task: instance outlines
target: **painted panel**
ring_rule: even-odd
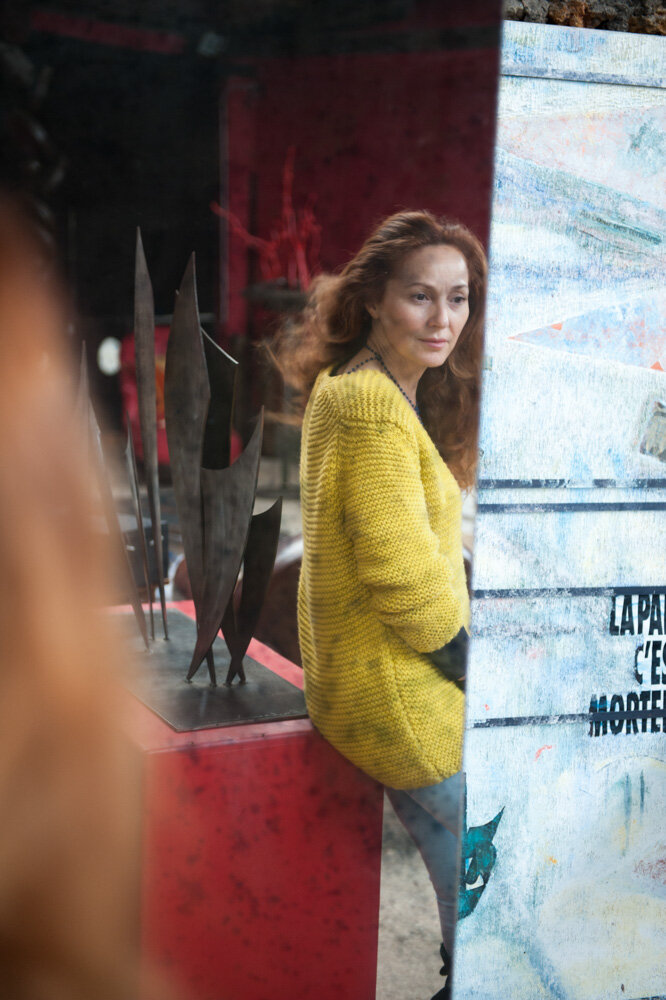
[[[589,722],[590,703],[605,696],[609,707],[614,695],[621,695],[624,712],[630,691],[634,693],[629,701],[652,708],[652,690],[657,692],[654,709],[666,708],[662,703],[666,673],[666,586],[633,591],[581,596],[567,592],[539,596],[476,600],[474,611],[474,640],[470,654],[470,671],[474,681],[468,692],[467,719],[468,728],[490,728],[499,720],[511,719],[513,727],[537,716],[546,723],[556,725],[560,715],[577,716],[569,721]],[[626,736],[653,729],[648,717],[624,728]]]
[[[488,317],[486,333],[487,368],[481,430],[481,479],[558,477],[578,482],[599,478],[660,477],[665,463],[640,447],[656,404],[664,397],[665,350],[663,277],[666,261],[666,90],[664,86],[664,49],[662,39],[508,22],[505,29],[498,121]],[[582,425],[591,428],[585,450],[579,447]],[[617,80],[635,72],[636,86],[618,85]],[[523,434],[527,420],[532,424],[530,436]]]
[[[503,480],[562,479],[574,485],[593,485],[594,479],[610,479],[631,484],[637,479],[666,478],[666,463],[640,450],[656,404],[666,397],[665,377],[662,372],[622,365],[609,359],[590,359],[508,339],[505,345],[491,357],[492,369],[484,374],[482,412],[480,480]],[[529,316],[522,329],[531,330],[538,324]],[[582,427],[586,427],[586,448],[579,447]],[[507,290],[505,302],[513,297]]]
[[[474,576],[474,590],[528,590],[544,587],[552,588],[611,587],[620,583],[657,586],[666,581],[666,500],[654,501],[654,509],[645,509],[652,501],[644,502],[636,509],[625,492],[624,502],[610,504],[600,489],[597,503],[586,504],[576,501],[537,506],[537,498],[532,495],[530,504],[518,505],[514,512],[488,513],[486,504],[478,504],[477,511]]]
[[[505,810],[495,837],[497,860],[485,894],[473,914],[458,925],[454,997],[490,1000],[607,1000],[611,998],[654,998],[666,993],[666,910],[663,805],[666,800],[666,769],[662,734],[645,734],[638,738],[589,739],[586,726],[564,725],[558,727],[500,728],[468,731],[466,753],[475,766],[468,769],[468,817],[493,815],[499,802]]]
[[[503,41],[502,60],[502,73],[506,76],[522,76],[550,79],[582,80],[588,82],[614,82],[635,87],[664,85],[664,68],[663,57],[653,38],[637,34],[624,34],[599,31],[562,30],[558,27],[508,21]]]
[[[458,925],[453,997],[492,1000],[639,1000],[666,996],[666,839],[662,826],[666,797],[666,450],[666,299],[662,288],[666,259],[666,44],[665,39],[507,22],[504,35],[491,238],[491,270],[482,411],[465,754],[468,832],[504,811],[481,863],[466,843],[461,889],[477,892],[475,907]]]

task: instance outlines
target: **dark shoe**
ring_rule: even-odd
[[[432,998],[432,1000],[450,1000],[451,994],[451,959],[442,942],[440,946],[440,953],[443,964],[440,970],[440,975],[446,976],[446,982],[443,988],[438,991]]]

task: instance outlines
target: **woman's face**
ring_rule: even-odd
[[[469,275],[465,256],[456,248],[449,245],[435,245],[421,248],[410,253],[403,259],[396,272],[387,282],[382,299],[378,303],[366,306],[373,320],[371,340],[407,372],[422,374],[427,368],[441,366],[453,351],[469,315]]]

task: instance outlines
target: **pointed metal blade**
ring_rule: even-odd
[[[101,442],[101,435],[95,414],[91,403],[89,403],[89,428],[91,445],[92,463],[112,544],[122,553],[121,557],[124,569],[132,607],[147,650],[149,643],[144,614],[128,555],[120,527],[116,510],[107,476]]]
[[[131,425],[128,417],[126,414],[127,434],[127,441],[125,451],[125,457],[131,493],[141,548],[145,584],[148,597],[150,613],[151,638],[154,642],[155,637],[153,601],[148,560],[148,552],[143,522],[140,498],[137,467]]]
[[[233,607],[233,594],[222,622],[223,634],[234,663],[241,663],[254,633],[264,602],[270,581],[277,551],[281,519],[282,501],[280,496],[269,509],[252,517],[246,548],[244,553],[240,603],[235,614]],[[227,675],[227,683],[234,678]]]
[[[239,364],[228,354],[202,329],[202,334],[211,395],[205,428],[202,455],[202,464],[203,468],[219,469],[228,467],[230,463],[231,443],[231,424],[235,398],[237,369]]]
[[[144,252],[140,231],[137,227],[135,274],[134,326],[136,371],[140,426],[143,449],[144,465],[155,554],[164,634],[168,639],[161,526],[161,508],[159,490],[157,446],[155,364],[155,331],[153,291]],[[151,601],[151,623],[152,619],[152,605]]]
[[[203,529],[201,486],[201,461],[204,431],[210,398],[210,390],[203,345],[196,294],[194,254],[189,261],[175,302],[173,319],[166,354],[165,377],[165,419],[176,505],[178,512],[184,550],[198,622],[199,621],[204,582]]]
[[[247,542],[257,484],[263,429],[263,409],[249,443],[241,455],[231,467],[220,470],[201,469],[205,533],[205,575],[197,642],[188,673],[188,679],[194,675],[217,635],[223,616],[233,592]]]

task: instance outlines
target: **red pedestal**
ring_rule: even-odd
[[[144,824],[142,894],[142,939],[144,954],[199,1000],[374,1000],[375,990],[381,848],[382,789],[345,760],[323,740],[306,719],[237,726],[178,734],[142,704],[132,701],[132,728],[144,758]],[[249,655],[301,687],[302,672],[256,640],[250,645]]]

